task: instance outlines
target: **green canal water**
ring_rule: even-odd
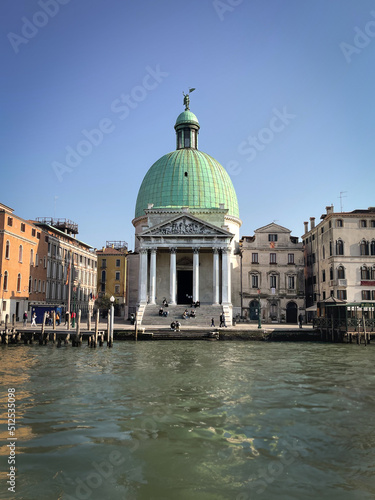
[[[375,496],[375,346],[306,343],[214,342],[117,342],[113,349],[63,346],[0,346],[1,412],[0,499],[47,500],[92,499],[159,500],[263,500],[323,499],[332,500],[373,500]],[[7,479],[9,451],[6,407],[9,387],[15,389],[17,427],[15,435],[16,485],[14,493],[8,491]]]

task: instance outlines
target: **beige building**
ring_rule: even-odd
[[[303,275],[304,267],[302,243],[298,241],[298,237],[293,237],[290,230],[273,223],[256,230],[254,236],[244,236],[240,242],[240,247],[242,266],[239,294],[242,299],[242,304],[238,312],[242,311],[242,317],[251,321],[258,321],[258,310],[260,301],[261,320],[267,322],[279,322],[296,323],[300,313],[305,317],[304,280]]]
[[[96,251],[98,261],[97,288],[99,298],[106,296],[115,298],[115,313],[123,317],[127,317],[126,302],[126,290],[127,262],[126,257],[128,253],[126,241],[107,241],[106,246],[101,249]]]
[[[303,240],[305,247],[305,263],[306,297],[307,306],[312,313],[316,310],[317,302],[333,297],[349,302],[375,301],[375,206],[365,210],[355,210],[351,212],[334,212],[334,206],[327,206],[326,213],[321,216],[319,224],[315,226],[315,218],[310,216],[310,229],[308,222],[305,222],[305,232],[303,236]]]

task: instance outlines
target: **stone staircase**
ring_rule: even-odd
[[[181,324],[181,329],[185,326],[193,326],[210,328],[211,322],[211,318],[214,317],[215,323],[215,327],[219,327],[219,317],[223,310],[222,305],[209,305],[203,304],[198,308],[194,309],[196,314],[196,318],[190,318],[186,320],[182,319],[183,312],[187,309],[189,313],[193,309],[188,305],[171,305],[167,308],[162,308],[169,313],[167,317],[159,316],[160,305],[152,305],[148,304],[142,313],[142,326],[153,325],[164,327],[169,327],[172,321],[178,320]],[[230,326],[227,320],[226,325]]]

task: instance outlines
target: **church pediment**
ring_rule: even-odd
[[[151,228],[148,228],[138,235],[139,237],[168,236],[176,237],[181,236],[185,237],[189,236],[200,237],[198,236],[232,237],[233,234],[223,229],[213,225],[193,216],[183,214]]]

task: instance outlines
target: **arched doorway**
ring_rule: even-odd
[[[258,320],[259,310],[259,305],[257,300],[254,300],[250,302],[249,307],[249,316],[250,320]]]
[[[292,323],[296,324],[297,322],[297,304],[294,302],[289,302],[286,307],[286,322],[288,323]]]

